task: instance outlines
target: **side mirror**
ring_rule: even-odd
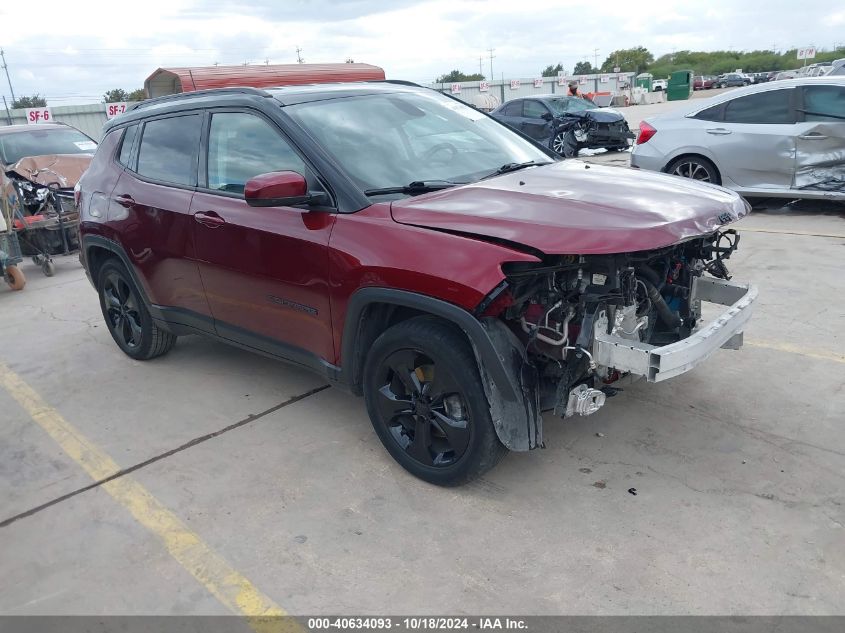
[[[257,175],[245,183],[244,196],[248,206],[261,207],[292,206],[317,201],[323,198],[323,194],[309,194],[307,188],[307,182],[301,174],[291,171],[280,171]]]
[[[545,113],[541,115],[541,118],[546,121],[550,121],[553,119],[553,115],[551,113],[547,112],[545,112]]]

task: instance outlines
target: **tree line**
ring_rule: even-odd
[[[611,52],[598,68],[588,61],[581,61],[575,64],[572,74],[577,75],[615,72],[614,68],[619,68],[619,72],[651,73],[656,77],[664,77],[676,70],[692,70],[699,75],[717,75],[740,69],[744,72],[756,72],[790,70],[800,67],[804,60],[797,60],[797,49],[791,49],[780,53],[770,50],[740,51],[698,51],[682,50],[655,58],[647,48],[640,46]],[[459,70],[454,70],[437,78],[435,83],[447,83],[484,80],[485,76],[479,73],[467,74]],[[806,64],[833,61],[845,56],[845,47],[839,47],[834,51],[817,51],[815,59],[808,60]],[[544,77],[556,76],[565,69],[561,63],[547,65],[539,74]]]
[[[103,103],[110,103],[140,101],[144,100],[146,96],[143,89],[137,89],[132,91],[128,91],[118,88],[107,91],[103,97]],[[29,96],[23,96],[12,100],[11,109],[18,109],[46,107],[46,98],[36,94]]]

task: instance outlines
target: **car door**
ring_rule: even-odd
[[[839,191],[845,192],[841,184],[845,179],[845,85],[832,83],[807,85],[800,87],[799,121],[796,126],[795,174],[793,187],[805,189],[836,189],[837,182]]]
[[[719,114],[705,129],[710,139],[709,148],[714,157],[723,180],[729,179],[743,188],[776,189],[790,188],[792,182],[794,163],[796,116],[793,100],[795,90],[788,88],[763,91],[729,100],[720,107],[712,109]]]
[[[274,171],[295,171],[305,176],[312,191],[322,187],[315,174],[275,123],[256,112],[247,110],[217,110],[209,113],[200,186],[191,203],[200,272],[219,336],[306,364],[313,364],[314,358],[331,359],[333,355],[328,279],[328,242],[335,218],[332,211],[293,207],[250,207],[243,198],[244,185],[251,177]]]
[[[138,271],[151,302],[165,312],[168,320],[203,329],[212,329],[211,315],[199,275],[194,238],[194,222],[190,213],[191,200],[197,183],[197,170],[203,114],[194,112],[155,118],[127,129],[116,157],[119,163],[125,166],[112,192],[108,207],[108,222],[117,224],[125,252]]]
[[[507,103],[496,113],[495,118],[519,131],[520,129],[522,118],[522,100],[518,99]]]
[[[541,101],[536,99],[525,99],[523,102],[523,115],[521,123],[521,131],[533,139],[539,141],[546,141],[552,136],[552,126],[550,122],[552,119],[551,113],[547,106]]]

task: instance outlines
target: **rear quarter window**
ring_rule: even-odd
[[[125,129],[121,142],[121,146],[118,155],[118,162],[127,167],[132,167],[129,162],[133,145],[139,129],[139,124],[134,124]]]
[[[202,117],[199,113],[146,121],[143,130],[138,155],[137,173],[144,177],[163,182],[194,187],[197,183],[197,169]]]

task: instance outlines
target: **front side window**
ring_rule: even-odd
[[[804,121],[823,121],[840,122],[845,120],[845,86],[817,85],[815,86],[807,86],[803,87],[804,99]]]
[[[144,126],[138,156],[137,172],[144,177],[173,184],[192,186],[196,185],[196,180],[202,116],[198,114],[192,114],[148,121]]]
[[[526,100],[524,103],[524,116],[527,118],[541,119],[543,115],[548,113],[547,109],[541,102],[534,100]]]
[[[725,107],[724,121],[734,123],[765,124],[784,124],[795,123],[790,110],[790,95],[792,91],[788,89],[767,91],[737,98],[727,103]]]
[[[540,149],[505,126],[475,109],[433,91],[373,94],[321,100],[286,106],[285,111],[314,137],[362,190],[406,185],[416,181],[441,180],[452,182],[468,182],[476,180],[507,163],[540,162],[546,163],[554,160]]]
[[[305,176],[305,163],[276,129],[265,120],[253,114],[235,112],[231,113],[216,113],[212,115],[208,146],[208,188],[221,191],[243,193],[246,182],[254,176],[275,171],[294,171]]]

